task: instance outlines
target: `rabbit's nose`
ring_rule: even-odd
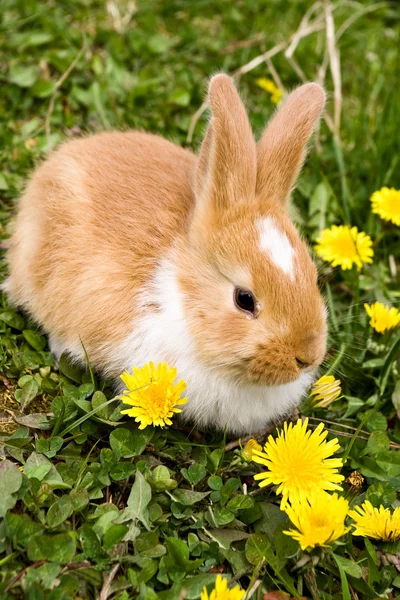
[[[315,368],[322,362],[326,349],[326,337],[318,332],[308,332],[294,350],[294,356],[297,368],[301,370],[305,370]]]

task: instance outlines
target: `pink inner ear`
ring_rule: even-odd
[[[306,145],[310,137],[324,106],[325,94],[322,88],[318,84],[308,83],[298,88],[291,93],[268,124],[257,146],[258,171],[257,176],[257,194],[261,201],[267,199],[274,202],[284,203],[290,193],[303,162],[306,152]]]

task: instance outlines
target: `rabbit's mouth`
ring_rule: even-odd
[[[272,352],[271,346],[269,346],[266,355],[260,354],[247,360],[242,373],[242,377],[248,383],[263,386],[274,386],[287,384],[295,381],[300,378],[303,374],[307,374],[312,378],[316,375],[318,367],[323,358],[308,362],[283,352]]]

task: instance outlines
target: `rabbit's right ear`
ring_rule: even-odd
[[[293,186],[305,156],[307,142],[323,109],[325,101],[325,92],[317,83],[307,83],[294,90],[286,99],[268,124],[257,146],[258,162],[257,194],[266,204],[285,205],[288,196]]]
[[[245,203],[251,194],[254,198],[257,174],[256,146],[245,109],[231,78],[223,73],[213,77],[210,82],[208,92],[208,99],[212,115],[200,152],[195,177],[195,192],[198,208],[201,212],[204,208],[209,217],[213,216],[218,217],[229,208],[240,202]]]

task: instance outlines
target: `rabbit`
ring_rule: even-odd
[[[210,78],[207,98],[212,115],[198,156],[158,136],[136,131],[98,133],[60,145],[35,171],[21,198],[8,254],[9,277],[6,285],[11,301],[27,311],[49,337],[50,348],[57,358],[66,351],[77,361],[85,362],[83,345],[95,370],[117,382],[122,371],[151,362],[165,361],[178,369],[178,377],[186,379],[188,400],[182,416],[199,427],[222,429],[240,435],[258,431],[290,413],[300,402],[307,388],[311,385],[326,351],[327,312],[317,284],[317,271],[307,247],[289,217],[288,198],[304,159],[307,142],[325,104],[324,90],[316,83],[307,83],[294,90],[279,107],[256,145],[243,103],[231,78],[223,73]]]

